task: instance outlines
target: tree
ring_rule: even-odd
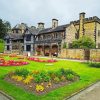
[[[0,20],[0,39],[3,39],[5,35],[8,31],[10,28],[11,30],[11,26],[9,22],[7,21],[3,21],[1,18]]]
[[[84,49],[95,48],[95,43],[91,38],[84,36],[83,37],[79,39],[72,42],[72,48],[79,48]]]

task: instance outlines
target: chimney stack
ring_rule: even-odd
[[[40,22],[38,24],[38,28],[42,30],[43,28],[44,30],[44,23]]]
[[[52,28],[56,28],[58,25],[58,20],[56,19],[52,19]]]
[[[83,12],[79,14],[79,22],[80,20],[79,25],[79,37],[82,37],[84,34],[84,25],[85,13]]]

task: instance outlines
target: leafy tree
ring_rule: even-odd
[[[9,30],[10,28],[11,30],[11,26],[9,22],[7,21],[3,21],[1,18],[0,20],[0,39],[3,39],[5,35]]]
[[[83,37],[79,39],[72,42],[72,48],[77,48],[86,49],[91,48],[95,48],[95,44],[93,40],[91,38],[84,36]]]

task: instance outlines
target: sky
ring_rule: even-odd
[[[29,25],[27,26],[37,26],[38,21],[39,22],[43,22],[45,23],[45,27],[51,27],[52,23],[52,19],[55,18],[59,20],[59,25],[67,24],[71,22],[69,21],[78,20],[79,18],[79,13],[84,12],[86,13],[86,17],[98,16],[100,19],[100,0],[0,0],[0,18],[4,20],[9,21],[11,23],[12,27],[19,23],[25,23]]]

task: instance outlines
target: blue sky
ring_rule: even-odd
[[[79,17],[79,13],[82,12],[86,12],[86,17],[94,16],[98,16],[100,19],[100,0],[0,0],[0,18],[1,18],[10,22],[13,27],[15,25],[22,22],[27,23],[30,27],[31,25],[36,26],[38,22],[43,22],[45,23],[45,27],[51,27],[51,22],[52,18],[57,18],[59,21],[59,25],[66,24],[70,22],[70,21],[77,20]]]

